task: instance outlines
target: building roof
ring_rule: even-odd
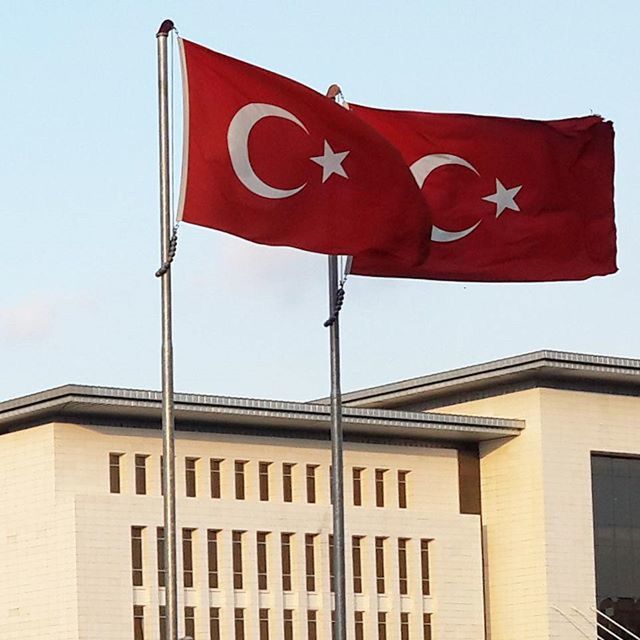
[[[161,428],[161,393],[156,391],[77,385],[66,385],[0,403],[0,434],[54,421],[79,421],[86,424],[104,424],[121,427]],[[275,435],[326,438],[329,432],[329,407],[325,404],[304,403],[180,393],[175,395],[175,409],[176,429],[250,433],[254,435]],[[517,435],[524,427],[524,422],[517,420],[351,407],[345,407],[343,413],[344,438],[473,442]]]
[[[479,397],[486,397],[538,386],[596,392],[631,395],[640,395],[640,360],[548,350],[543,350],[488,362],[347,393],[343,395],[343,402],[350,407],[392,407],[411,406],[423,409],[441,406]],[[326,403],[326,398],[314,402]]]

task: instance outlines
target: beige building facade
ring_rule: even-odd
[[[577,640],[607,636],[609,622],[595,613],[596,605],[632,629],[640,571],[640,502],[631,494],[640,453],[640,361],[545,351],[346,394],[344,399],[348,625],[351,640]],[[164,585],[161,471],[160,396],[155,392],[93,387],[68,386],[0,403],[0,637],[4,640],[160,640],[163,623]],[[181,394],[176,397],[180,628],[197,640],[317,640],[331,637],[332,597],[329,416],[326,402],[295,403]]]

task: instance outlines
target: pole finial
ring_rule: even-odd
[[[175,29],[175,26],[172,20],[166,19],[161,24],[156,35],[157,37],[164,36],[166,37],[169,33],[171,31]]]

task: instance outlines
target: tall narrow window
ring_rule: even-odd
[[[355,636],[355,640],[364,640],[364,616],[363,611],[355,611],[354,614]]]
[[[259,608],[259,640],[269,640],[269,610],[265,608]]]
[[[334,563],[334,542],[333,535],[329,533],[328,537],[329,557],[329,565],[330,587],[330,591],[333,592],[335,591]]]
[[[120,461],[122,454],[114,453],[109,453],[109,467],[110,489],[110,493],[121,493],[120,463]]]
[[[361,545],[362,537],[358,536],[352,536],[352,554],[353,576],[353,585],[354,593],[362,593],[362,564]]]
[[[423,640],[432,640],[432,615],[429,613],[423,613]]]
[[[236,499],[241,500],[245,500],[245,469],[246,461],[235,461],[234,466],[235,474],[235,495]]]
[[[283,609],[283,630],[284,640],[293,640],[293,610],[289,609]]]
[[[193,529],[183,528],[182,531],[183,568],[183,587],[190,588],[194,586],[193,572]]]
[[[244,609],[240,608],[235,608],[234,613],[234,620],[235,640],[244,640]]]
[[[375,469],[375,482],[376,504],[377,507],[384,507],[385,494],[384,491],[384,475],[387,470],[385,469]]]
[[[335,610],[331,610],[331,638],[334,639],[336,638],[336,619]]]
[[[399,593],[402,595],[408,595],[408,579],[407,556],[407,548],[408,540],[404,538],[398,538],[398,556],[399,578]]]
[[[160,640],[166,640],[166,607],[161,605],[159,607],[159,624]]]
[[[354,467],[352,471],[353,493],[353,502],[354,506],[362,506],[362,474],[364,470],[363,468]]]
[[[257,548],[257,560],[258,582],[258,590],[265,590],[268,588],[267,579],[268,574],[267,563],[267,540],[268,532],[257,532],[256,536]]]
[[[132,576],[132,580],[133,586],[143,586],[143,552],[142,547],[143,541],[142,539],[144,527],[136,526],[131,526],[131,542]]]
[[[283,501],[289,503],[293,501],[293,471],[294,463],[283,463],[282,468],[283,490]]]
[[[307,640],[317,640],[317,610],[307,610]]]
[[[134,459],[135,461],[135,492],[139,495],[145,495],[147,490],[146,483],[146,461],[148,456],[137,454]]]
[[[197,488],[196,483],[196,468],[197,458],[191,458],[189,457],[185,459],[185,475],[186,497],[195,497]]]
[[[144,640],[144,606],[134,605],[133,608],[133,616],[134,640]]]
[[[376,576],[376,585],[377,593],[381,594],[385,593],[385,579],[384,556],[384,547],[385,537],[375,537],[375,554]]]
[[[259,499],[262,501],[269,501],[269,470],[271,463],[269,462],[259,462],[258,468],[259,470]]]
[[[242,536],[244,532],[240,531],[232,531],[232,559],[233,579],[234,589],[243,589],[243,569],[242,546]]]
[[[217,499],[221,498],[221,463],[224,461],[221,459],[210,459],[210,484],[211,498]]]
[[[209,529],[207,532],[207,545],[208,567],[208,585],[210,589],[217,589],[219,586],[218,563],[218,530],[213,530]]]
[[[386,625],[386,613],[382,612],[378,612],[378,640],[387,640]]]
[[[430,595],[430,578],[429,555],[429,546],[430,540],[426,539],[422,539],[420,544],[421,558],[421,570],[422,592],[423,595]]]
[[[210,607],[209,612],[209,630],[210,640],[221,640],[220,631],[220,611],[218,607]],[[160,640],[164,640],[163,636]]]
[[[316,586],[315,581],[315,534],[305,534],[305,560],[306,582],[306,589],[311,592],[315,591]]]
[[[410,471],[400,470],[397,472],[398,488],[398,506],[403,509],[407,508],[407,478]]]
[[[164,496],[164,458],[162,454],[160,457],[160,465],[159,469],[160,473],[160,487],[161,495]]]
[[[292,591],[291,563],[291,542],[293,534],[291,533],[281,533],[281,551],[282,573],[282,587],[283,591]]]
[[[156,533],[157,537],[157,556],[158,578],[158,587],[166,587],[165,554],[165,544],[164,527],[157,527]]]
[[[318,465],[306,465],[306,483],[307,503],[316,503],[316,470]]]
[[[409,614],[405,612],[401,612],[400,617],[400,640],[409,640]]]
[[[184,609],[185,627],[185,635],[194,638],[195,636],[195,608],[187,605]]]

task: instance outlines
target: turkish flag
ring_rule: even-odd
[[[613,182],[613,125],[596,116],[547,121],[466,115],[391,111],[351,105],[351,110],[385,137],[399,149],[412,171],[432,214],[432,248],[424,265],[410,269],[389,260],[355,256],[351,273],[363,275],[422,278],[442,280],[523,282],[534,281],[578,280],[616,272],[616,232],[614,223]]]
[[[294,81],[181,39],[185,92],[185,146],[180,213],[183,221],[220,230],[266,245],[284,245],[326,254],[365,255],[372,259],[417,264],[423,262],[429,247],[430,219],[425,201],[399,151],[375,130],[334,101]]]

